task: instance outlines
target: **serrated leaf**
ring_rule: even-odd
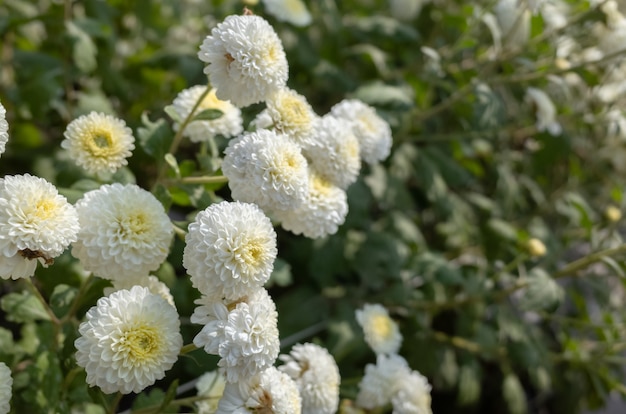
[[[218,119],[223,116],[223,112],[222,111],[218,109],[209,108],[201,111],[194,116],[192,121],[209,121],[213,120]]]
[[[166,154],[173,139],[173,135],[170,127],[164,119],[160,118],[153,122],[148,117],[147,112],[143,112],[141,116],[142,126],[137,129],[137,134],[139,143],[144,151],[149,155],[156,159],[161,159]]]
[[[50,320],[49,316],[41,302],[33,295],[25,291],[18,293],[10,293],[4,296],[0,300],[0,305],[7,314],[6,316],[7,320],[20,323],[30,322],[38,320]]]
[[[396,109],[407,109],[413,107],[414,99],[413,90],[407,86],[400,86],[388,85],[378,81],[359,87],[354,93],[354,98],[359,99],[371,105],[391,108]]]
[[[183,119],[178,112],[178,111],[174,105],[168,105],[163,108],[165,113],[173,120],[178,123],[182,125]]]

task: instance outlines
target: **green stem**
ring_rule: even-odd
[[[178,184],[209,184],[228,183],[228,178],[221,175],[219,176],[195,176],[183,177],[176,179],[170,179],[162,181],[167,185]]]
[[[118,392],[111,403],[108,407],[107,413],[111,414],[115,414],[118,406],[123,396],[122,392]]]
[[[184,355],[199,349],[195,344],[191,343],[190,344],[184,345],[181,349],[179,353],[179,355]]]
[[[555,273],[553,277],[556,278],[561,278],[571,276],[578,271],[587,267],[594,263],[601,261],[605,257],[617,255],[622,253],[626,253],[626,244],[623,244],[617,247],[605,249],[588,255],[582,258],[570,263],[560,270]]]
[[[55,332],[57,337],[59,332],[60,321],[54,313],[45,299],[37,288],[33,283],[31,278],[25,278],[26,283],[31,291],[43,306],[55,328]]]
[[[74,317],[78,309],[81,304],[81,299],[85,293],[91,285],[95,279],[94,274],[90,274],[81,285],[71,306],[69,310],[66,315],[65,315],[60,319],[60,323],[63,324],[70,320],[70,319]]]

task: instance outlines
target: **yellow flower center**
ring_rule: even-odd
[[[53,216],[58,209],[58,203],[53,199],[49,198],[45,198],[37,201],[37,202],[33,209],[30,210],[29,214],[31,221],[37,221],[49,219]]]
[[[269,172],[273,179],[281,181],[290,179],[288,178],[292,176],[294,170],[297,170],[300,166],[298,157],[299,153],[294,152],[290,151],[285,151],[278,158],[275,162],[275,168],[272,168]]]
[[[149,223],[144,213],[142,212],[137,212],[137,213],[128,215],[124,217],[118,218],[119,230],[120,235],[127,237],[132,237],[139,236],[149,231]]]
[[[114,138],[110,130],[102,128],[93,128],[82,138],[84,150],[94,157],[104,158],[110,156],[115,150],[115,145]]]
[[[377,315],[372,318],[371,325],[373,332],[378,336],[382,338],[386,338],[390,336],[392,332],[392,320],[388,317],[384,315]]]
[[[235,254],[237,254],[241,262],[246,265],[252,268],[258,267],[261,263],[263,259],[264,255],[263,241],[260,239],[251,239],[235,250]]]
[[[227,102],[217,98],[215,89],[212,89],[204,98],[200,104],[198,109],[196,113],[197,113],[203,110],[210,109],[218,109],[225,113],[226,105],[227,107]]]
[[[317,175],[315,175],[311,181],[311,193],[317,196],[324,196],[328,194],[332,188],[332,184],[328,181]]]
[[[130,362],[134,365],[153,359],[161,347],[161,342],[159,332],[152,326],[140,325],[125,332],[120,341],[120,351],[124,352],[126,358],[131,360]]]

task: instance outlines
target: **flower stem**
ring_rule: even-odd
[[[184,355],[188,353],[192,352],[198,349],[199,349],[195,344],[191,343],[190,344],[184,345],[181,349],[179,353],[179,355]]]
[[[176,179],[163,180],[165,184],[213,184],[224,183],[228,182],[228,178],[224,176],[220,175],[221,176],[195,176],[183,177]]]

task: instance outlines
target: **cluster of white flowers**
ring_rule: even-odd
[[[391,319],[386,308],[379,304],[366,304],[363,308],[356,311],[356,319],[363,329],[366,342],[377,355],[376,364],[367,364],[365,374],[359,385],[359,392],[357,396],[356,403],[360,408],[373,409],[392,403],[393,414],[431,414],[431,387],[426,378],[418,372],[410,369],[406,360],[398,354],[403,339],[396,322]]]

